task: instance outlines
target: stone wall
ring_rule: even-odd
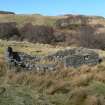
[[[99,53],[97,53],[94,51],[89,49],[83,48],[75,48],[71,49],[59,51],[56,53],[52,55],[48,56],[48,59],[55,59],[55,62],[57,60],[63,62],[65,67],[78,67],[84,65],[95,65],[99,63],[100,63],[101,60],[98,54]]]
[[[63,63],[64,67],[68,68],[71,67],[79,67],[83,65],[95,65],[99,63],[101,62],[99,61],[102,61],[99,56],[95,51],[89,49],[83,48],[73,48],[71,49],[67,49],[69,50],[65,49],[60,51],[55,52],[57,53],[46,55],[48,56],[36,56],[38,55],[34,56],[28,55],[24,53],[19,53],[18,51],[18,53],[21,58],[21,62],[15,62],[17,61],[12,59],[12,63],[16,64],[17,65],[26,69],[33,70],[31,69],[38,71],[53,71],[59,69],[56,67],[60,66],[59,67],[61,66],[58,64]],[[47,63],[43,63],[44,60]],[[10,63],[11,59],[11,57],[9,61]]]

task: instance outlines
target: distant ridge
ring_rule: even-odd
[[[14,12],[6,11],[0,11],[0,14],[16,14]]]

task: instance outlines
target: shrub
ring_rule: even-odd
[[[91,48],[100,49],[104,50],[105,48],[105,33],[96,33],[97,28],[96,27],[88,26],[90,25],[82,27],[80,29],[80,34],[81,32],[80,37],[80,45],[84,47]]]
[[[0,23],[0,38],[5,39],[9,39],[14,36],[14,35],[19,36],[19,32],[16,26],[17,24],[14,22],[9,22],[5,23]]]
[[[21,36],[22,34],[21,40],[25,40],[25,39],[32,42],[38,43],[42,43],[46,44],[47,42],[47,44],[52,42],[55,38],[53,34],[53,28],[51,27],[40,25],[41,26],[37,25],[33,25],[30,23],[26,23],[28,24],[25,24],[23,28],[20,29]]]

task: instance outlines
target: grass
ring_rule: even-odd
[[[97,81],[93,81],[91,85],[90,84],[90,88],[91,88],[93,93],[97,91],[97,93],[95,94],[101,95],[105,95],[105,84],[101,82]]]
[[[57,71],[53,72],[45,72],[47,73],[39,72],[34,71],[36,70],[30,71],[26,71],[16,72],[14,67],[10,69],[4,62],[3,59],[4,51],[7,46],[11,46],[17,51],[22,51],[28,53],[30,53],[34,50],[35,54],[39,54],[43,52],[43,54],[47,54],[64,48],[58,46],[54,47],[49,45],[38,44],[34,44],[26,42],[22,42],[8,41],[10,42],[5,41],[1,41],[0,44],[1,51],[0,56],[1,61],[0,62],[0,105],[104,105],[105,103],[105,62],[102,63],[98,65],[92,67],[84,66],[81,67],[76,69],[72,68],[66,69],[61,66]],[[101,54],[99,55],[105,56],[104,51],[97,51]]]
[[[17,22],[18,26],[18,27],[22,27],[25,23],[31,23],[35,25],[43,25],[54,26],[55,25],[55,21],[59,18],[57,17],[53,17],[49,16],[48,18],[48,16],[36,15],[1,15],[0,18],[0,22]]]
[[[14,72],[16,71],[14,70],[9,70],[8,66],[3,65],[0,68],[0,105],[46,105],[88,105],[89,102],[89,105],[104,105],[104,103],[103,103],[105,100],[103,97],[105,97],[105,83],[104,78],[105,70],[105,66],[103,65],[92,67],[83,67],[76,69],[70,68],[72,69],[66,70],[68,69],[60,68],[62,69],[55,72],[45,73],[36,73],[35,70],[31,71]]]
[[[46,55],[46,54],[55,52],[60,49],[64,47],[59,47],[53,48],[55,47],[47,44],[41,44],[37,43],[35,44],[28,42],[20,42],[12,41],[0,40],[0,55],[4,55],[4,53],[7,47],[10,46],[11,46],[14,50],[24,52],[28,54],[37,55]]]
[[[19,51],[26,52],[24,53],[35,55],[45,55],[49,53],[56,52],[56,51],[64,48],[65,47],[54,46],[42,44],[36,43],[38,44],[34,44],[26,42],[20,42],[10,41],[0,40],[0,105],[105,105],[105,62],[93,67],[84,66],[77,69],[72,68],[68,69],[66,69],[61,66],[57,71],[53,72],[45,73],[39,72],[35,72],[35,70],[31,71],[27,71],[15,72],[15,68],[10,69],[5,63],[4,60],[4,53],[7,46],[12,46],[14,50]],[[41,25],[54,26],[56,20],[62,18],[60,17],[56,17],[36,15],[0,15],[0,22],[17,22],[19,28],[23,26],[25,23],[29,23],[29,22],[35,25]],[[105,23],[104,20],[97,19],[93,21],[91,19],[91,23],[94,24],[102,23],[103,24]],[[102,57],[105,56],[105,52],[104,51],[96,50]],[[69,30],[63,29],[63,31],[67,31]],[[74,26],[77,27],[79,26]],[[70,27],[73,28],[75,27]]]

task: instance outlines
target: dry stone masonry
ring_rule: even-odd
[[[39,55],[33,56],[20,52],[16,52],[10,51],[12,52],[11,55],[8,49],[6,52],[6,60],[8,63],[13,65],[17,67],[18,66],[23,67],[21,68],[25,68],[29,70],[46,71],[52,71],[56,70],[58,65],[62,62],[66,68],[73,67],[79,67],[83,65],[95,65],[101,62],[102,60],[96,52],[90,49],[82,48],[74,48],[70,49],[66,49],[58,51],[57,52],[52,54],[48,54],[47,56],[37,56]],[[53,63],[44,63],[44,64],[40,62],[44,62],[42,61],[48,61]],[[18,59],[16,58],[17,56],[18,58]]]
[[[103,60],[99,57],[98,53],[97,53],[94,51],[90,49],[84,48],[73,48],[71,49],[58,51],[57,53],[50,55],[46,58],[51,59],[53,59],[63,62],[65,67],[78,67],[84,65],[95,65],[101,62]]]

